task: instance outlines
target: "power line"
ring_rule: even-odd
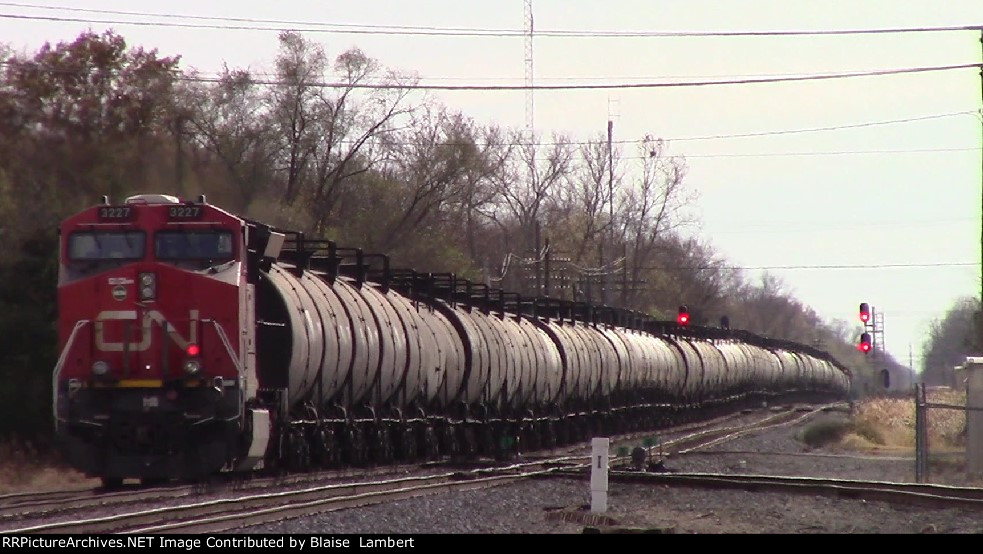
[[[983,67],[978,61],[973,63],[888,69],[773,77],[720,80],[682,81],[637,83],[622,83],[547,85],[446,85],[396,83],[357,83],[310,81],[300,83],[275,79],[257,79],[250,77],[250,83],[259,85],[274,86],[288,84],[293,86],[300,85],[318,88],[372,89],[381,90],[432,90],[455,91],[516,91],[539,90],[599,90],[622,89],[677,88],[774,83],[839,79],[948,71]],[[192,82],[219,83],[223,80],[220,76],[212,77],[186,74],[175,76],[177,80]],[[9,62],[0,61],[0,65],[10,65]],[[55,71],[46,67],[45,71]]]
[[[660,139],[667,142],[675,142],[738,138],[820,132],[922,121],[977,113],[972,111],[962,111],[915,117],[812,128],[779,130],[748,133],[711,135],[691,137],[670,137]],[[690,159],[734,158],[747,157],[780,157],[805,156],[896,154],[960,152],[979,151],[979,147],[965,148],[936,148],[800,152],[730,153],[693,154],[681,156]],[[527,146],[553,146],[564,144],[575,146],[594,144],[590,141],[559,142],[505,142],[477,146],[500,148]],[[393,89],[397,88],[418,89],[426,89],[434,87],[423,85],[356,84],[354,88],[372,88]],[[184,75],[177,75],[174,79],[192,82],[218,83],[223,80],[218,77],[204,77]],[[253,80],[255,84],[267,86],[278,86],[289,82],[274,80]],[[344,87],[350,85],[343,83],[306,83],[307,85],[317,87]],[[641,144],[643,140],[618,140],[612,144]],[[44,68],[45,71],[61,73],[76,73],[71,70]],[[646,159],[650,156],[622,156],[623,159]],[[440,146],[458,146],[472,143],[460,143],[446,142]],[[0,66],[11,65],[10,61],[0,61]],[[397,143],[405,146],[411,143]],[[981,64],[967,66],[974,67]]]
[[[473,91],[570,90],[641,89],[664,88],[678,88],[773,83],[839,79],[933,72],[975,68],[980,68],[983,64],[978,62],[973,63],[939,66],[930,66],[851,72],[801,75],[803,76],[748,79],[643,83],[583,84],[557,85],[446,85],[379,83],[306,82],[302,85],[318,88],[332,88],[410,90]],[[180,76],[179,80],[214,83],[221,82],[220,78]],[[251,83],[263,85],[297,84],[279,80],[265,79],[253,79]]]
[[[675,138],[668,138],[663,140],[680,142],[687,141],[723,139],[740,138],[805,133],[829,131],[877,126],[931,120],[963,115],[972,115],[978,113],[974,111],[954,112],[915,117],[850,124],[811,128],[787,130],[767,131],[736,134],[725,134]],[[625,141],[629,143],[638,141]]]
[[[745,153],[724,153],[685,155],[681,155],[687,159],[706,158],[730,158],[753,157],[786,157],[809,156],[852,155],[897,154],[928,153],[965,152],[980,151],[983,147],[969,147],[965,148],[939,148],[905,149],[863,150],[831,151],[801,152]],[[643,160],[644,157],[637,157]]]
[[[104,20],[34,15],[0,14],[6,18],[49,21],[211,29],[239,30],[288,31],[319,33],[374,34],[442,36],[517,37],[524,37],[525,29],[360,24],[211,16],[186,15],[129,11],[89,9],[60,6],[48,6],[0,1],[0,6],[98,14],[235,23],[230,25],[135,21]],[[732,37],[863,35],[965,31],[980,31],[983,25],[970,25],[883,28],[875,29],[739,31],[599,31],[568,29],[536,30],[537,37],[620,38]]]
[[[980,152],[983,147],[968,147],[964,148],[939,148],[905,149],[861,150],[798,152],[772,152],[750,153],[721,153],[699,154],[683,154],[665,155],[669,158],[698,159],[731,158],[780,157],[828,156],[849,155],[874,155],[940,153],[973,152]],[[642,160],[649,159],[649,156],[642,155],[640,156],[622,156],[621,159],[628,160]],[[500,146],[521,146],[521,144],[509,143]],[[536,161],[547,161],[548,158],[535,157]]]
[[[821,132],[915,122],[939,119],[964,115],[973,115],[979,113],[974,111],[962,111],[922,116],[819,127],[798,129],[789,129],[730,134],[723,134],[683,137],[660,137],[665,142],[678,142],[725,139]],[[958,152],[980,150],[976,148],[936,148],[930,149],[885,150],[869,150],[813,152],[741,153],[720,153],[687,155],[688,158],[747,157],[788,156],[854,155],[867,154],[926,153],[935,152]],[[590,141],[572,141],[559,143],[551,142],[518,143],[508,142],[478,146],[494,147],[539,146],[555,146],[561,144],[576,146],[584,146],[594,143]],[[214,83],[221,82],[221,77],[202,77],[179,75],[176,79],[185,81]],[[49,73],[73,74],[80,71],[64,69],[42,68]],[[624,139],[611,142],[618,145],[641,144],[643,140]],[[269,80],[254,81],[265,86],[275,86],[288,83],[283,81]],[[445,142],[441,146],[459,146],[472,143]],[[628,159],[646,159],[648,156],[622,156]],[[0,61],[0,66],[9,66],[13,64],[8,61]],[[33,67],[37,68],[32,62],[28,62]],[[398,143],[405,146],[410,143]]]
[[[819,270],[881,269],[906,268],[968,267],[979,267],[979,262],[940,262],[936,263],[907,263],[885,264],[840,264],[806,265],[736,266],[640,266],[635,269],[648,270],[663,270],[667,271],[676,270],[682,271],[715,270]]]

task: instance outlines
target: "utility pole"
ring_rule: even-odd
[[[541,296],[543,292],[541,275],[542,251],[540,243],[541,241],[541,230],[538,218],[535,222],[535,242],[533,255],[535,276],[535,283],[534,296]]]
[[[977,351],[983,351],[983,266],[981,266],[981,310],[977,313],[977,317],[976,321],[977,325],[978,338]],[[981,122],[981,138],[983,138],[983,66],[981,66],[980,74],[981,80],[981,108],[980,112]],[[983,262],[983,225],[981,225],[981,262]],[[983,58],[983,30],[981,30],[980,42],[981,44],[981,58]],[[983,154],[981,154],[981,182],[983,182]],[[983,209],[983,188],[981,188],[981,209]]]
[[[534,82],[533,65],[533,46],[534,22],[532,4],[532,0],[525,0],[524,4],[525,36],[525,70],[526,104],[525,108],[526,124],[526,129],[529,145],[532,145],[534,141],[534,95],[533,86]]]
[[[607,142],[609,170],[609,209],[608,236],[609,242],[612,246],[611,251],[611,258],[614,259],[613,250],[614,226],[613,194],[613,121],[609,118],[607,125]],[[610,305],[610,300],[608,294],[609,286],[609,276],[610,272],[604,265],[603,254],[601,260],[602,271],[604,271],[604,288],[603,305]],[[604,239],[602,238],[602,244]]]

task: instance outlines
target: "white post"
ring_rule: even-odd
[[[610,438],[593,438],[592,443],[591,468],[591,511],[594,513],[603,513],[607,511],[608,475]]]

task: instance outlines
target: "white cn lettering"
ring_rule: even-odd
[[[121,321],[136,321],[137,317],[136,311],[130,310],[121,311],[104,311],[99,313],[95,322],[95,336],[96,348],[101,351],[110,352],[135,351],[139,352],[148,350],[151,346],[153,325],[156,324],[166,330],[168,336],[182,349],[186,349],[189,344],[198,342],[197,335],[199,316],[199,310],[189,310],[189,335],[186,339],[166,319],[158,310],[149,310],[144,313],[140,326],[141,338],[140,342],[111,342],[106,340],[104,334],[104,322],[112,320]],[[124,341],[130,340],[124,337]]]

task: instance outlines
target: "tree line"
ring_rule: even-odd
[[[0,49],[0,240],[0,334],[7,346],[0,353],[0,414],[0,434],[46,435],[50,427],[50,373],[56,359],[57,224],[63,217],[95,203],[105,194],[118,201],[130,194],[157,192],[187,197],[206,193],[211,202],[269,223],[391,256],[394,266],[455,273],[473,280],[527,294],[549,293],[555,297],[602,302],[672,320],[678,304],[688,305],[694,324],[715,326],[726,315],[734,328],[822,347],[856,370],[860,390],[868,386],[873,369],[854,347],[856,339],[842,322],[828,323],[794,298],[773,275],[752,283],[703,240],[683,231],[691,224],[695,191],[686,185],[686,160],[668,154],[664,141],[646,135],[631,145],[611,144],[602,133],[579,141],[559,133],[547,135],[480,123],[411,88],[416,77],[391,70],[356,47],[330,57],[321,45],[294,33],[283,32],[270,74],[226,67],[217,78],[179,69],[179,57],[127,45],[121,34],[84,32],[73,41],[43,46],[33,56]]]

